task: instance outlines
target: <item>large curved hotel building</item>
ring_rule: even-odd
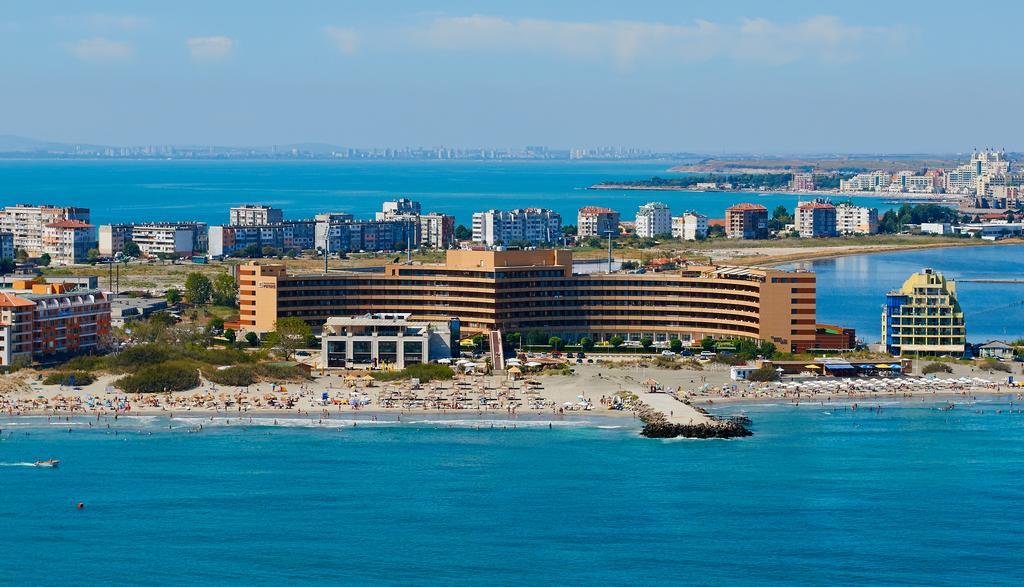
[[[649,337],[657,342],[670,340],[695,341],[705,337],[772,341],[780,350],[803,351],[815,345],[816,286],[814,273],[757,268],[691,265],[676,270],[653,273],[573,273],[572,252],[560,250],[498,251],[450,250],[444,264],[387,264],[382,272],[335,271],[313,274],[289,274],[283,265],[250,263],[239,267],[240,329],[259,333],[273,330],[277,318],[300,317],[319,329],[331,316],[354,316],[370,312],[411,313],[414,320],[443,321],[458,317],[463,333],[538,331],[572,340],[587,335],[600,342],[617,335],[629,341]]]

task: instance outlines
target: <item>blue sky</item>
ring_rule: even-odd
[[[843,2],[665,1],[367,2],[323,1],[26,2],[0,1],[0,132],[50,140],[115,144],[189,144],[262,145],[317,141],[352,146],[515,146],[541,144],[559,147],[615,145],[665,150],[768,153],[851,152],[960,152],[986,146],[1023,149],[1021,46],[1016,40],[1024,5],[987,1],[981,10],[962,2]]]

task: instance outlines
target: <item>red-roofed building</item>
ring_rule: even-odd
[[[748,203],[739,203],[726,209],[726,230],[728,238],[747,239],[765,239],[769,237],[768,224],[768,212],[766,207],[760,205]]]
[[[594,236],[599,237],[606,237],[610,231],[614,237],[619,233],[620,214],[612,209],[595,206],[586,206],[578,209],[577,236],[583,238]]]
[[[0,365],[9,366],[18,358],[28,361],[41,358],[71,355],[103,349],[109,344],[111,323],[110,302],[102,291],[94,289],[70,289],[61,284],[31,283],[31,290],[16,293],[0,291]]]
[[[53,263],[60,264],[72,264],[86,262],[88,257],[88,251],[98,246],[94,225],[79,220],[68,219],[51,223],[45,226],[42,239],[43,251],[49,254]]]
[[[828,237],[837,236],[837,219],[835,206],[830,203],[822,201],[812,201],[799,204],[796,211],[795,224],[801,238]]]

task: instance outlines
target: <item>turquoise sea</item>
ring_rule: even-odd
[[[156,418],[126,418],[90,429],[85,420],[48,424],[45,419],[0,419],[0,521],[0,583],[29,585],[88,584],[371,584],[460,585],[492,584],[913,585],[1018,585],[1024,573],[1024,484],[1024,416],[1004,399],[964,403],[951,411],[939,411],[936,401],[884,402],[880,412],[835,405],[754,405],[725,407],[725,413],[744,412],[753,419],[754,437],[732,441],[645,440],[632,420],[591,416],[584,424],[538,421],[457,422],[454,427],[421,417],[414,422],[316,427],[296,419],[287,426],[206,426],[201,434],[187,432],[194,422]],[[49,457],[63,459],[59,469],[40,469],[22,464]]]
[[[621,211],[623,219],[632,219],[638,206],[655,199],[667,203],[676,214],[692,208],[712,217],[722,217],[727,206],[742,201],[755,201],[771,208],[781,203],[793,208],[799,196],[786,194],[716,193],[586,190],[588,186],[604,181],[639,179],[668,175],[669,162],[535,162],[407,161],[134,161],[0,160],[0,206],[15,203],[67,203],[91,208],[94,223],[193,219],[213,223],[226,223],[230,206],[246,203],[261,203],[283,207],[286,218],[309,218],[321,211],[345,211],[360,217],[372,217],[383,201],[404,195],[422,203],[424,210],[453,214],[461,224],[471,225],[472,212],[494,208],[503,209],[533,206],[551,208],[561,213],[566,224],[575,224],[578,207],[600,204]],[[879,198],[863,198],[855,200],[886,209]]]

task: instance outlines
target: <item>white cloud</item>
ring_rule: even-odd
[[[132,31],[142,29],[150,23],[147,18],[133,15],[97,14],[61,16],[56,17],[57,24],[77,28],[85,28],[97,30],[113,30]]]
[[[117,61],[131,58],[135,53],[134,47],[130,44],[101,37],[83,39],[67,46],[69,51],[78,58],[85,61]]]
[[[539,19],[518,19],[481,15],[437,18],[408,32],[411,41],[420,46],[434,49],[554,53],[573,58],[611,60],[622,67],[640,60],[667,59],[679,61],[703,61],[716,58],[779,64],[805,59],[822,60],[851,59],[882,44],[903,40],[907,34],[899,27],[865,27],[849,25],[832,16],[817,16],[793,23],[777,23],[764,19],[745,19],[737,25],[698,20],[690,24],[671,24],[659,22],[627,21],[576,22]]]
[[[235,42],[232,38],[225,36],[210,36],[206,37],[191,37],[186,40],[186,44],[191,54],[192,59],[196,61],[217,61],[225,59],[230,56],[235,46]]]
[[[355,54],[358,50],[360,39],[358,34],[354,29],[346,27],[340,27],[331,25],[324,28],[325,33],[338,52],[347,56]]]

